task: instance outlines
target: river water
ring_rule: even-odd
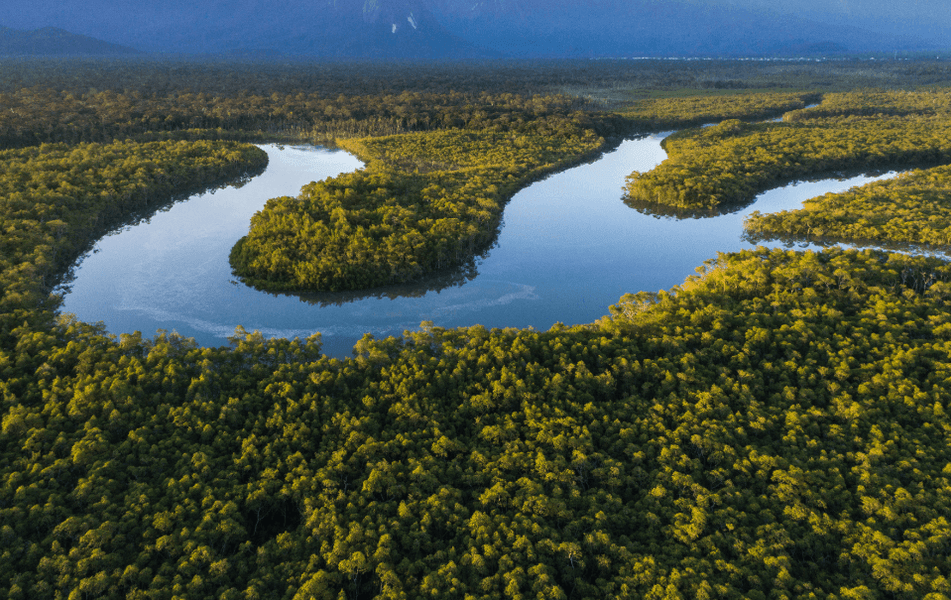
[[[374,290],[369,293],[299,296],[256,291],[235,280],[227,258],[233,243],[247,232],[250,217],[272,196],[297,195],[304,184],[361,168],[361,162],[344,152],[312,147],[262,146],[271,160],[265,172],[240,187],[230,187],[191,197],[144,222],[103,237],[74,270],[74,278],[66,288],[62,310],[88,322],[102,321],[110,333],[176,331],[207,346],[224,345],[238,324],[272,337],[302,337],[321,331],[326,354],[347,357],[354,343],[367,331],[378,337],[400,334],[426,320],[440,326],[533,327],[544,331],[557,322],[573,325],[598,320],[626,292],[663,290],[683,282],[706,259],[752,246],[742,240],[742,219],[752,211],[771,212],[799,208],[804,200],[828,192],[836,192],[877,179],[867,176],[799,183],[765,192],[742,211],[714,217],[682,218],[644,214],[622,203],[624,178],[630,171],[648,171],[666,158],[659,134],[625,142],[596,161],[560,172],[521,190],[504,209],[504,224],[496,244],[466,273],[450,273],[416,285]]]

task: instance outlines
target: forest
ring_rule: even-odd
[[[298,198],[275,198],[253,217],[248,235],[237,242],[231,254],[232,267],[247,282],[266,289],[334,291],[363,289],[421,279],[427,275],[462,264],[490,245],[498,231],[505,199],[533,179],[590,155],[604,144],[589,130],[576,129],[547,134],[456,130],[342,141],[341,145],[369,163],[365,170],[306,187]]]
[[[661,292],[630,291],[593,324],[549,329],[442,328],[428,322],[398,338],[363,337],[347,360],[322,355],[320,337],[273,340],[238,327],[229,346],[207,348],[171,332],[111,332],[60,313],[54,287],[95,239],[128,222],[147,217],[187,191],[239,180],[264,168],[267,157],[249,142],[330,139],[367,161],[365,170],[305,186],[299,198],[271,199],[232,256],[254,284],[351,288],[420,274],[475,251],[494,235],[507,197],[534,178],[597,153],[624,135],[688,127],[668,140],[669,161],[631,182],[645,202],[708,206],[741,203],[769,183],[865,166],[919,168],[897,179],[815,199],[797,213],[756,216],[746,224],[750,235],[907,242],[945,247],[947,90],[951,73],[936,63],[774,65],[645,63],[618,67],[541,64],[534,77],[508,82],[512,72],[533,72],[530,65],[420,69],[427,91],[376,65],[349,71],[335,67],[41,62],[0,62],[0,249],[0,599],[39,598],[553,598],[951,598],[951,264],[938,257],[832,248],[819,252],[759,249],[712,257],[681,285]]]

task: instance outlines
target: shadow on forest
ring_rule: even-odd
[[[246,507],[242,514],[248,534],[248,538],[255,547],[260,547],[280,534],[295,530],[301,525],[302,517],[299,507],[292,500],[285,498],[279,500],[271,499],[253,508]]]

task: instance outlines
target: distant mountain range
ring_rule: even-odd
[[[56,27],[47,27],[30,31],[18,30],[4,27],[0,27],[0,56],[51,55],[124,55],[138,54],[140,51],[127,47],[107,42],[83,35],[75,34]]]
[[[903,21],[881,0],[865,0],[889,18],[876,19],[876,12],[868,8],[854,14],[814,0],[799,0],[808,11],[794,12],[795,0],[779,5],[756,0],[481,0],[285,0],[278,4],[264,0],[165,0],[160,3],[142,3],[137,0],[34,0],[30,6],[3,17],[9,22],[66,26],[85,35],[75,35],[49,27],[35,31],[0,30],[0,53],[42,53],[124,53],[134,47],[149,52],[231,54],[255,56],[296,55],[330,58],[411,58],[436,59],[506,57],[711,56],[765,56],[803,54],[824,55],[848,52],[884,52],[946,48],[951,37],[951,16],[932,19],[925,28],[919,10]]]

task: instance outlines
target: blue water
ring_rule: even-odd
[[[362,167],[357,159],[343,152],[311,147],[262,146],[271,160],[265,172],[238,189],[233,187],[191,197],[141,223],[100,239],[93,252],[81,260],[66,291],[62,310],[88,322],[102,321],[112,334],[139,331],[149,337],[159,329],[175,331],[208,346],[224,345],[238,324],[271,337],[303,337],[321,331],[327,354],[348,356],[353,345],[366,331],[381,337],[417,328],[424,319],[441,326],[533,327],[544,331],[557,322],[569,324],[589,323],[601,317],[626,292],[662,290],[681,283],[704,261],[720,253],[751,247],[742,238],[742,219],[752,211],[771,212],[799,208],[804,200],[828,192],[840,191],[877,179],[866,176],[795,184],[764,193],[743,211],[716,217],[681,219],[651,216],[628,207],[622,202],[624,177],[632,171],[648,171],[665,159],[660,134],[626,142],[597,160],[553,175],[518,192],[504,210],[504,224],[495,246],[476,262],[474,279],[452,273],[418,285],[378,290],[362,294],[317,295],[305,298],[259,292],[242,284],[232,275],[227,257],[234,242],[247,233],[250,218],[271,197],[297,194],[304,184]]]

